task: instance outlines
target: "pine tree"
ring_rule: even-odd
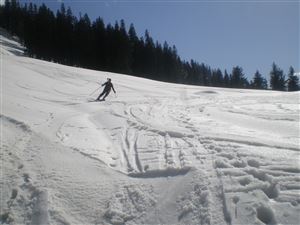
[[[288,91],[296,91],[300,90],[299,81],[298,75],[297,77],[295,74],[295,72],[293,67],[290,67],[289,70],[288,78],[287,83],[288,81],[287,85]]]
[[[92,26],[92,40],[94,49],[93,54],[93,66],[95,69],[102,70],[106,70],[107,68],[106,61],[106,57],[108,53],[106,35],[105,25],[103,21],[99,16],[93,23]]]
[[[130,40],[127,33],[125,23],[123,19],[120,22],[120,24],[119,33],[115,34],[118,36],[118,51],[119,63],[118,68],[119,66],[119,70],[118,72],[127,74],[131,73],[131,69],[130,66],[132,61],[132,57],[131,50]]]
[[[236,88],[246,88],[248,85],[247,79],[244,76],[243,69],[241,67],[237,66],[235,67],[233,67],[230,81],[231,85],[231,87]]]
[[[254,75],[253,79],[250,84],[250,87],[256,89],[267,89],[267,80],[263,77],[262,76],[259,72],[258,69]]]
[[[155,45],[153,40],[151,36],[150,35],[148,30],[146,30],[145,33],[144,37],[145,39],[145,47],[143,53],[144,53],[143,56],[144,61],[143,63],[145,72],[153,79],[157,78],[163,80],[165,80],[165,78],[161,77],[157,77],[155,71],[156,71],[155,54]]]
[[[136,31],[133,24],[131,22],[128,32],[128,36],[130,45],[131,53],[131,58],[132,56],[130,63],[131,63],[130,66],[132,73],[137,76],[141,76],[140,62],[141,58],[141,54],[143,46],[136,33]]]
[[[218,70],[213,70],[212,73],[212,79],[211,77],[212,86],[219,87],[223,86],[223,81],[224,83],[223,76],[223,75],[220,69],[216,69]]]
[[[272,70],[270,72],[270,85],[272,89],[272,90],[276,90],[283,91],[285,90],[285,77],[282,70],[274,63],[272,65]]]
[[[224,82],[223,83],[224,87],[230,87],[230,78],[227,72],[227,70],[225,70],[224,75]]]

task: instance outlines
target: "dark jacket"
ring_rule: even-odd
[[[114,88],[112,83],[108,81],[103,84],[101,85],[104,86],[105,86],[104,89],[105,92],[110,92],[111,90],[111,89],[115,92],[116,92]]]

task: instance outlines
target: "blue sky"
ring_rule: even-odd
[[[130,0],[124,1],[105,1],[93,0],[79,1],[73,0],[71,1],[32,1],[36,3],[44,2],[47,6],[56,11],[60,6],[61,2],[70,7],[75,15],[87,13],[92,20],[99,16],[104,19],[105,24],[110,23],[114,24],[116,20],[124,19],[127,26],[133,22],[139,36],[144,34],[145,29],[148,29],[152,37],[162,43],[166,40],[171,45],[175,45],[181,58],[187,60],[193,59],[199,62],[203,62],[215,68],[226,69],[230,72],[233,66],[240,65],[250,79],[257,69],[268,78],[273,60],[287,73],[289,66],[293,66],[296,71],[300,71],[299,67],[300,61],[299,55],[300,25],[299,19],[300,1],[294,1],[245,0],[239,1],[232,0],[204,1],[198,0],[176,1],[152,1],[148,0],[138,1]]]

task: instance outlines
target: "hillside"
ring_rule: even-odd
[[[300,199],[299,132],[299,93],[214,88],[172,84],[117,74],[65,66],[22,56],[23,48],[8,36],[1,34],[1,40],[1,177],[0,181],[1,197],[1,223],[20,224],[221,224],[299,224]],[[108,77],[112,78],[117,94],[111,93],[105,102],[92,102],[99,92],[89,96]]]

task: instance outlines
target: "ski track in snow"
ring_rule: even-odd
[[[169,84],[121,75],[70,67],[14,55],[13,46],[20,55],[22,47],[5,36],[1,36],[3,99],[1,122],[2,135],[1,140],[1,213],[0,222],[6,224],[204,224],[299,224],[300,199],[299,132],[299,93],[291,93],[213,88]],[[89,102],[88,92],[96,88],[98,80],[105,80],[107,73],[111,77],[118,93],[118,98],[111,93],[106,102]]]

